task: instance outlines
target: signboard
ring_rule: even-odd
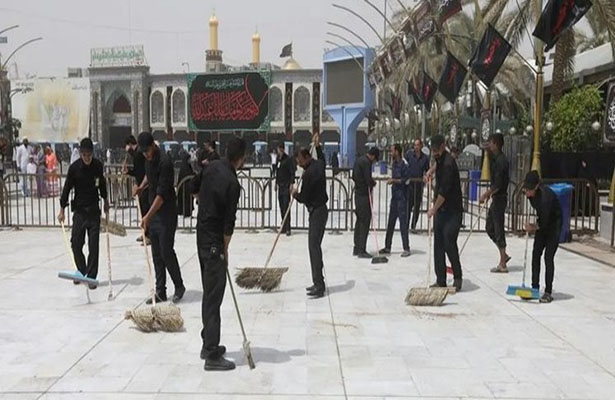
[[[603,139],[605,145],[615,146],[615,83],[611,83],[608,92],[607,97],[605,117],[604,126],[604,135]]]
[[[247,73],[188,75],[189,107],[189,130],[269,130],[268,98],[270,79],[270,74],[265,72],[245,72]]]
[[[7,36],[0,36],[0,44],[4,44],[8,43],[8,41]]]
[[[320,134],[320,123],[321,99],[320,82],[313,82],[312,95],[312,134]]]
[[[88,136],[90,113],[90,87],[88,78],[43,78],[39,79],[18,80],[12,82],[13,89],[22,89],[12,97],[12,116],[21,121],[20,137],[26,137],[33,142],[73,142]]]
[[[146,65],[143,45],[133,45],[129,46],[123,46],[103,48],[95,48],[91,49],[91,58],[90,67],[94,68],[115,67],[132,67]]]
[[[287,139],[291,141],[293,134],[293,126],[292,122],[293,112],[293,82],[286,82],[285,86],[284,107],[284,120],[285,134]]]
[[[326,94],[326,105],[363,103],[363,83],[364,75],[361,67],[364,63],[363,57],[357,57],[338,61],[325,63],[325,72],[327,77]]]

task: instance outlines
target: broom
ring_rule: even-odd
[[[373,205],[372,192],[370,189],[369,194],[370,207],[371,219],[371,223],[373,230],[376,247],[375,256],[371,258],[371,263],[374,264],[384,263],[388,263],[388,258],[383,255],[379,255],[379,249],[380,249],[378,241],[378,236],[376,228],[374,222]]]
[[[64,223],[62,220],[61,224],[65,246],[71,260],[74,268],[75,268],[75,272],[62,271],[58,273],[58,278],[76,281],[81,283],[90,284],[98,286],[99,282],[98,280],[85,276],[80,272],[77,266],[75,261],[74,256],[70,247]],[[89,291],[88,293],[88,302],[89,300]]]
[[[440,306],[446,298],[449,292],[447,287],[429,287],[431,279],[432,239],[432,233],[431,222],[432,218],[428,218],[428,239],[429,243],[428,248],[427,279],[427,287],[421,288],[411,288],[408,293],[405,300],[407,305],[420,306]],[[431,204],[431,182],[428,182],[428,204]]]
[[[264,292],[269,292],[278,287],[281,282],[283,274],[288,271],[288,268],[268,268],[269,264],[285,223],[290,213],[295,198],[291,196],[291,200],[285,214],[263,268],[243,268],[237,273],[235,281],[239,287],[246,289],[258,288]],[[301,183],[301,177],[297,185],[298,187]]]
[[[109,288],[108,301],[111,301],[113,298],[113,294],[112,273],[111,265],[110,248],[110,237],[109,232],[107,229],[106,236],[106,240],[107,260],[108,272]],[[108,213],[106,216],[106,220],[108,221]]]
[[[506,294],[509,295],[519,296],[520,298],[526,300],[536,299],[540,298],[539,289],[532,288],[525,285],[527,264],[527,260],[529,237],[529,232],[526,232],[525,239],[525,245],[524,264],[522,282],[521,286],[510,285],[508,286]]]
[[[229,283],[230,289],[237,315],[243,338],[243,350],[250,368],[251,369],[255,369],[255,363],[251,351],[250,347],[250,343],[247,338],[241,316],[233,285],[231,276],[228,267],[228,257],[226,257],[226,272]]]
[[[171,304],[164,305],[160,304],[156,305],[156,296],[151,265],[147,248],[149,246],[143,246],[144,248],[146,261],[148,269],[149,283],[152,301],[152,307],[146,308],[127,310],[123,318],[133,320],[138,329],[144,332],[152,332],[158,330],[169,332],[176,332],[183,328],[184,322],[179,308]],[[135,196],[138,210],[138,215],[142,216],[138,196]],[[141,234],[145,244],[145,230],[141,226]]]

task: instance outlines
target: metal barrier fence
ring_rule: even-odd
[[[9,174],[0,183],[0,225],[40,227],[59,226],[56,216],[60,209],[59,195],[66,176],[48,175]],[[282,220],[274,178],[252,176],[252,172],[248,170],[238,172],[238,179],[242,188],[238,208],[236,224],[237,228],[252,231],[263,229],[278,229]],[[327,185],[329,216],[326,229],[335,232],[352,230],[355,224],[354,201],[354,184],[348,171],[332,176],[328,170]],[[566,181],[573,185],[573,195],[570,206],[571,212],[570,227],[572,233],[598,232],[599,198],[595,186],[585,180],[576,179]],[[132,195],[133,177],[118,174],[111,174],[106,176],[110,205],[110,219],[129,228],[137,228],[139,220],[135,201]],[[465,177],[461,179],[464,213],[462,230],[485,231],[486,209],[477,201],[487,189],[490,182],[471,180]],[[511,181],[508,192],[509,200],[506,215],[506,231],[519,232],[534,213],[520,186]],[[183,192],[190,192],[192,175],[181,180],[177,185],[179,215],[177,228],[181,231],[192,232],[196,226],[197,207],[195,198]],[[375,177],[376,185],[373,192],[373,224],[377,230],[386,230],[390,210],[391,190],[387,183],[388,177]],[[292,229],[308,229],[309,216],[306,207],[294,201],[290,213]],[[427,189],[423,188],[420,212],[416,227],[416,231],[427,231]],[[409,184],[418,191],[424,185],[421,179],[412,179]],[[71,224],[71,213],[67,212],[67,225]],[[552,179],[544,183],[554,183]]]

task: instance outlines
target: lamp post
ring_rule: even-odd
[[[534,145],[531,169],[537,171],[540,176],[541,174],[540,159],[540,138],[543,106],[544,78],[543,70],[544,62],[544,43],[536,37],[534,47],[536,50],[536,59],[537,67],[535,95],[534,124]],[[543,1],[541,0],[537,0],[535,3],[535,11],[536,19],[537,21],[542,11]]]

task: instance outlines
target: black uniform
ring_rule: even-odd
[[[308,208],[309,216],[309,221],[308,244],[313,283],[317,291],[324,291],[325,287],[323,272],[324,265],[323,263],[321,246],[325,230],[328,217],[328,211],[327,207],[328,197],[326,191],[325,158],[319,145],[317,148],[318,158],[312,160],[303,173],[303,182],[301,192],[295,194],[296,200],[303,204]]]
[[[357,159],[353,168],[352,178],[355,185],[355,210],[356,220],[354,234],[354,245],[353,254],[360,254],[366,252],[366,245],[372,216],[372,212],[370,202],[370,192],[376,183],[372,177],[372,173],[371,162],[366,155]]]
[[[278,164],[276,172],[276,184],[278,188],[278,198],[281,215],[282,220],[283,219],[288,209],[290,201],[290,186],[295,182],[295,168],[292,159],[284,153],[277,160]],[[291,218],[289,214],[282,229],[282,233],[290,233],[291,229]]]
[[[501,152],[490,161],[491,167],[491,190],[496,191],[492,196],[492,201],[488,211],[486,223],[486,231],[493,242],[501,249],[506,248],[506,242],[504,229],[505,219],[505,214],[507,202],[507,190],[509,183],[509,164],[505,155]]]
[[[199,203],[197,227],[197,246],[203,287],[202,314],[203,328],[201,334],[203,346],[210,358],[216,359],[222,356],[220,349],[220,307],[223,299],[226,283],[226,275],[227,261],[224,254],[224,236],[231,236],[234,230],[237,206],[240,194],[240,186],[234,168],[227,160],[212,161],[202,175],[202,182],[199,193]]]
[[[539,185],[536,195],[530,199],[530,203],[537,213],[537,223],[538,229],[535,235],[532,257],[532,287],[538,289],[540,277],[540,261],[543,251],[545,252],[545,292],[551,294],[554,275],[554,257],[559,245],[559,239],[562,221],[562,217],[560,205],[556,195],[547,185]]]
[[[446,286],[446,254],[451,263],[455,280],[462,279],[462,271],[459,256],[457,241],[461,224],[462,210],[462,198],[460,180],[458,168],[455,160],[448,152],[444,152],[436,161],[437,165],[436,170],[436,180],[435,199],[440,195],[446,200],[438,210],[435,216],[434,227],[434,263],[438,286]]]
[[[137,185],[141,184],[145,176],[145,164],[146,160],[142,152],[134,150],[130,150],[129,153],[132,158],[133,162],[133,167],[128,170],[128,175],[133,176]],[[147,195],[140,195],[139,198],[139,203],[141,210],[142,215],[140,216],[145,216],[149,210],[150,203]]]
[[[145,162],[145,169],[149,188],[148,195],[150,206],[158,194],[164,200],[163,205],[153,217],[149,226],[149,231],[156,276],[156,292],[159,297],[166,298],[166,271],[168,271],[175,287],[176,292],[184,287],[179,264],[174,249],[174,241],[178,215],[176,194],[174,187],[174,169],[173,164],[169,156],[156,148],[153,160]]]
[[[60,204],[63,209],[68,206],[69,193],[74,187],[74,197],[71,203],[71,208],[74,214],[71,237],[71,244],[75,262],[79,271],[85,276],[96,279],[98,270],[100,223],[101,211],[99,205],[99,196],[106,200],[107,196],[106,182],[103,173],[103,163],[94,157],[90,165],[86,165],[81,158],[70,165],[60,200]],[[88,247],[89,251],[87,264],[82,250],[84,245],[86,231],[88,236]]]

